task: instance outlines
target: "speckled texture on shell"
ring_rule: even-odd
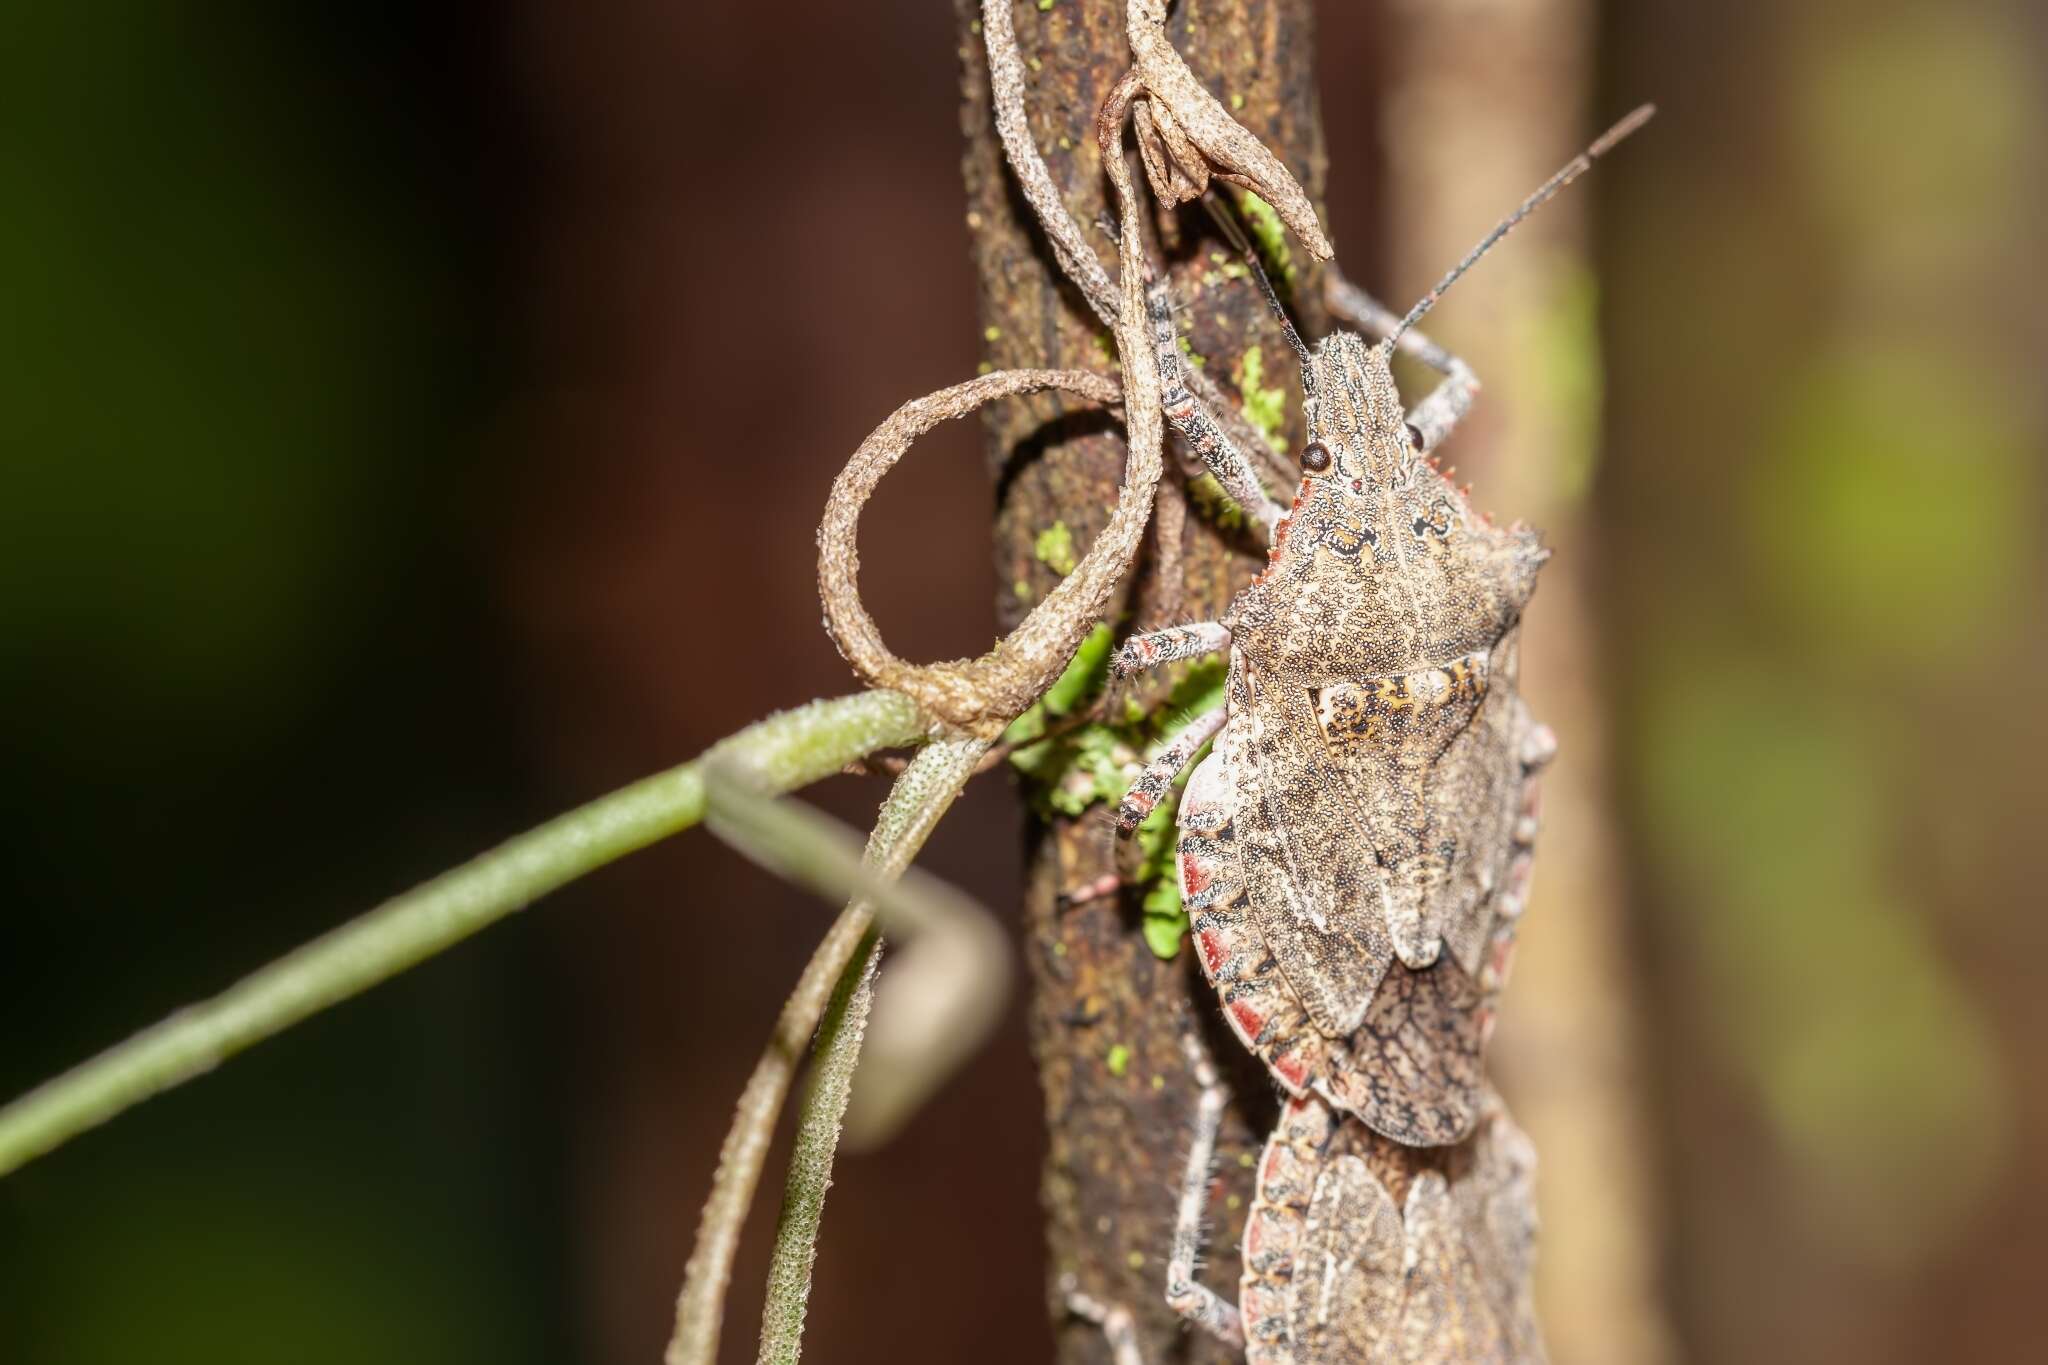
[[[1257,1192],[1246,1225],[1240,1298],[1249,1365],[1357,1365],[1369,1361],[1403,1365],[1529,1365],[1544,1358],[1533,1307],[1533,1149],[1496,1100],[1488,1096],[1488,1112],[1472,1138],[1408,1178],[1403,1199],[1385,1182],[1401,1169],[1367,1132],[1312,1097],[1288,1102],[1259,1162]]]
[[[1265,572],[1232,602],[1228,721],[1216,747],[1219,770],[1202,783],[1205,830],[1190,830],[1182,877],[1226,878],[1234,893],[1209,914],[1238,913],[1226,927],[1234,984],[1276,975],[1290,1000],[1264,1011],[1270,1020],[1305,1013],[1316,1040],[1263,1037],[1252,1050],[1294,1063],[1275,1075],[1295,1094],[1310,1086],[1387,1137],[1417,1146],[1456,1143],[1473,1131],[1483,1088],[1480,1054],[1520,902],[1514,874],[1524,870],[1538,729],[1516,691],[1516,629],[1546,553],[1531,530],[1494,528],[1434,466],[1414,454],[1383,350],[1340,332],[1321,342],[1303,373],[1309,431],[1331,458],[1303,480]],[[1198,952],[1212,944],[1196,921]]]

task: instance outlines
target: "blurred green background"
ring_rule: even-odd
[[[686,755],[764,711],[847,685],[816,623],[809,531],[838,462],[897,401],[972,373],[979,336],[959,205],[956,32],[945,5],[340,5],[14,5],[0,20],[0,688],[7,775],[0,880],[0,1092],[11,1094],[533,820]],[[2043,817],[2048,297],[2038,256],[2048,209],[2048,17],[2034,4],[1648,3],[1588,6],[1598,56],[1583,98],[1603,114],[1651,96],[1663,115],[1589,190],[1606,429],[1570,554],[1589,564],[1612,731],[1607,799],[1625,846],[1623,933],[1648,1081],[1630,1095],[1655,1148],[1655,1290],[1680,1358],[1708,1361],[2013,1360],[2048,1353],[2034,1298],[2048,1266],[2048,1003],[2037,829]],[[0,1357],[10,1361],[652,1361],[731,1101],[823,914],[698,838],[635,859],[0,1182]],[[846,1162],[827,1224],[813,1318],[824,1359],[1043,1360],[1036,1093],[1018,1022],[892,1149]],[[913,658],[982,648],[995,591],[975,433],[962,424],[922,444],[871,515],[929,527],[918,547],[863,546],[891,644]],[[1390,213],[1372,124],[1392,4],[1324,7],[1336,235],[1369,242]],[[943,829],[926,862],[1007,912],[1021,865],[1014,802],[991,781]],[[743,1258],[729,1358],[748,1359],[764,1227]],[[819,796],[856,820],[881,792],[848,779]]]

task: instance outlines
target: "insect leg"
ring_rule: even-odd
[[[1149,762],[1128,790],[1117,808],[1116,823],[1121,833],[1130,834],[1149,815],[1199,749],[1222,728],[1227,716],[1227,706],[1219,704],[1193,721]]]
[[[1414,408],[1407,418],[1410,426],[1420,435],[1418,449],[1425,453],[1435,450],[1470,409],[1481,385],[1469,365],[1412,328],[1401,335],[1396,348],[1444,375],[1444,380]],[[1334,316],[1382,339],[1397,328],[1401,319],[1330,266],[1325,275],[1325,305]]]
[[[1128,1308],[1107,1305],[1072,1287],[1073,1277],[1068,1275],[1062,1285],[1069,1311],[1101,1328],[1111,1348],[1114,1365],[1145,1365],[1137,1343],[1135,1325]]]
[[[1204,1048],[1192,1034],[1183,1040],[1197,1082],[1200,1086],[1167,1272],[1166,1301],[1179,1315],[1224,1343],[1241,1348],[1244,1344],[1242,1321],[1237,1307],[1194,1279],[1195,1264],[1201,1246],[1203,1213],[1207,1204],[1216,1139],[1228,1094]]]
[[[1246,457],[1189,388],[1179,346],[1179,336],[1172,317],[1172,301],[1167,282],[1158,279],[1147,286],[1147,299],[1165,415],[1222,487],[1270,535],[1287,510],[1269,495]]]
[[[1115,656],[1114,671],[1119,678],[1164,664],[1220,652],[1229,646],[1231,637],[1228,629],[1218,622],[1198,622],[1137,635],[1127,640]]]
[[[1166,1302],[1176,1313],[1231,1347],[1242,1348],[1245,1344],[1240,1314],[1236,1307],[1193,1279],[1202,1236],[1202,1218],[1207,1201],[1216,1140],[1228,1094],[1199,1040],[1190,1033],[1183,1041],[1199,1090],[1167,1271]],[[1070,1275],[1062,1284],[1069,1311],[1101,1327],[1110,1346],[1115,1365],[1145,1365],[1136,1340],[1135,1325],[1127,1308],[1107,1305],[1077,1290]]]

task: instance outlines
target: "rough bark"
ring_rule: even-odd
[[[1108,1360],[1099,1330],[1063,1315],[1051,1285],[1070,1273],[1087,1293],[1135,1312],[1148,1361],[1229,1360],[1232,1353],[1186,1332],[1162,1302],[1164,1268],[1195,1086],[1178,1040],[1191,1027],[1207,1038],[1235,1094],[1218,1149],[1225,1215],[1212,1227],[1204,1277],[1234,1299],[1240,1236],[1254,1150],[1274,1119],[1270,1085],[1219,1026],[1212,998],[1186,951],[1165,962],[1147,949],[1129,896],[1062,909],[1059,897],[1116,869],[1116,840],[1100,811],[1037,829],[1026,898],[1025,950],[1034,981],[1033,1032],[1051,1138],[1044,1184],[1052,1304],[1063,1362]],[[958,0],[964,70],[967,204],[990,365],[1108,368],[1113,351],[1100,325],[1058,271],[1006,172],[994,131],[974,0]],[[1061,522],[1081,547],[1102,527],[1122,474],[1123,447],[1111,419],[1051,399],[997,407],[987,417],[988,447],[1000,494],[995,550],[1006,628],[1058,578],[1035,550],[1040,533]],[[1314,84],[1309,0],[1237,0],[1229,5],[1183,0],[1168,31],[1191,66],[1247,127],[1267,141],[1320,203],[1324,161]],[[1014,7],[1022,56],[1035,74],[1029,96],[1032,132],[1077,219],[1088,226],[1106,213],[1106,189],[1092,132],[1097,105],[1129,64],[1121,0],[1060,0],[1045,10],[1029,0]],[[1238,391],[1248,348],[1259,348],[1264,386],[1286,390],[1286,437],[1299,447],[1299,396],[1292,357],[1264,308],[1198,207],[1156,221],[1194,352],[1226,391]],[[1131,618],[1212,619],[1264,560],[1254,538],[1193,513],[1184,520],[1177,575],[1158,574],[1156,540],[1136,579]],[[1293,297],[1307,327],[1320,329],[1319,273],[1299,246],[1293,248]]]

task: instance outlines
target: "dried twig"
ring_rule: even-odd
[[[1022,193],[1036,215],[1060,265],[1104,324],[1114,329],[1119,311],[1118,291],[1055,186],[1050,173],[1031,136],[1024,99],[1025,67],[1017,46],[1010,0],[982,0],[982,27],[990,74],[990,88],[998,135]]]
[[[1176,483],[1163,481],[1155,498],[1154,531],[1155,554],[1152,577],[1154,591],[1145,616],[1154,629],[1175,623],[1180,615],[1183,592],[1183,565],[1187,499],[1184,489]]]
[[[1258,193],[1317,259],[1328,259],[1334,254],[1305,192],[1287,169],[1263,142],[1239,124],[1192,72],[1165,34],[1167,0],[1130,0],[1126,10],[1128,37],[1147,102],[1137,112],[1138,144],[1154,194],[1169,207],[1201,196],[1212,175]]]
[[[1101,264],[1059,192],[1031,134],[1024,98],[1026,68],[1019,52],[1008,0],[982,0],[983,36],[990,72],[990,91],[999,141],[1023,196],[1035,212],[1059,262],[1100,320],[1113,330],[1117,325],[1120,291]],[[1299,474],[1248,422],[1218,384],[1203,371],[1188,367],[1183,378],[1202,408],[1237,448],[1255,453],[1287,488],[1292,486]],[[1183,431],[1183,439],[1191,449],[1196,440]]]
[[[942,421],[971,413],[994,398],[1060,388],[1110,406],[1123,395],[1115,381],[1086,371],[998,371],[904,404],[865,440],[834,483],[818,533],[820,591],[828,629],[843,656],[868,685],[906,693],[954,732],[992,739],[1059,675],[1129,566],[1148,515],[1159,472],[1156,444],[1148,461],[1134,441],[1122,495],[1108,525],[1076,567],[996,649],[978,659],[912,666],[890,653],[859,596],[856,530],[860,511],[881,478],[915,438]]]

